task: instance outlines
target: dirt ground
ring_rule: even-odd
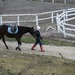
[[[75,60],[75,47],[72,47],[66,46],[67,47],[63,46],[55,46],[47,45],[43,45],[43,47],[45,51],[46,52],[41,52],[38,44],[35,48],[35,51],[32,51],[31,48],[33,45],[34,44],[30,44],[22,43],[21,48],[22,52],[21,50],[21,53],[25,53],[23,52],[31,54],[44,55],[54,56],[63,58]],[[17,42],[10,42],[6,41],[6,42],[9,47],[10,52],[11,51],[15,51],[16,45],[17,47]],[[0,50],[7,50],[2,41],[0,41]]]

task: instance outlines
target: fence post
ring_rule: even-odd
[[[2,25],[2,16],[0,16],[0,25]]]
[[[64,4],[66,4],[66,2],[68,1],[64,0]]]
[[[57,25],[57,29],[59,33],[60,31],[60,29],[58,21],[58,12],[56,17]]]
[[[32,0],[29,1],[31,2]]]
[[[64,10],[64,14],[63,21],[65,24],[66,16],[66,10]]]
[[[36,13],[36,24],[37,28],[39,25],[38,20],[39,22],[38,18],[38,15]]]
[[[17,17],[17,25],[19,25],[19,14]]]
[[[43,2],[43,0],[40,1]]]
[[[65,23],[63,23],[63,29],[64,37],[66,37],[65,28]]]
[[[63,29],[64,37],[66,37],[65,29],[65,25],[66,15],[66,11],[64,11],[63,23]]]
[[[54,22],[53,13],[52,11],[51,15],[52,19],[52,24]]]
[[[52,0],[52,3],[54,3],[54,0]]]
[[[66,9],[65,14],[65,18],[68,19],[68,14],[67,16],[68,13]]]

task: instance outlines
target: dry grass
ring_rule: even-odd
[[[49,56],[45,56],[41,55],[43,56],[32,54],[28,54],[15,51],[1,51],[0,49],[0,75],[64,75],[62,74],[67,75],[75,75],[75,66],[74,68],[75,64],[75,61],[71,60],[58,58]]]

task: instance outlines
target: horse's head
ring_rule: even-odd
[[[29,32],[34,38],[35,36],[35,34],[34,27],[31,27],[30,31]]]

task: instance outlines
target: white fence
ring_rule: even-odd
[[[39,21],[50,20],[51,20],[51,23],[54,23],[54,19],[56,18],[56,13],[60,13],[64,11],[62,10],[56,10],[58,11],[53,11],[41,13],[35,14],[12,14],[0,15],[0,24],[2,25],[4,23],[10,23],[8,24],[13,23],[17,23],[17,25],[20,25],[20,23],[29,22],[35,22],[35,25],[38,26],[39,26]],[[26,19],[26,16],[33,16],[35,18],[31,18],[30,20],[27,19],[26,21],[25,17]],[[11,17],[15,17],[17,19],[10,20]],[[45,17],[40,17],[40,16],[44,16]],[[47,31],[49,28],[48,26]],[[9,19],[8,21],[6,20]],[[46,15],[48,16],[45,16]],[[29,17],[29,18],[30,18],[31,17]]]
[[[66,4],[67,3],[74,3],[75,1],[73,0],[47,0],[49,1],[45,0],[25,0],[28,1],[35,1],[46,2],[56,3],[60,2],[61,4],[62,2]],[[1,2],[4,1],[9,1],[7,0],[0,0]]]
[[[56,21],[57,19],[57,26],[58,32],[62,32],[64,35],[64,37],[68,36],[75,37],[75,25],[68,22],[74,20],[75,20],[75,8],[71,8],[71,9],[64,10],[63,13],[59,14],[61,15],[57,14]]]
[[[59,33],[61,31],[64,35],[66,38],[66,35],[73,36],[75,36],[74,34],[70,34],[66,32],[66,30],[75,31],[75,29],[73,28],[71,27],[74,27],[75,27],[75,25],[66,23],[71,20],[74,20],[75,19],[74,15],[75,17],[75,8],[69,8],[71,9],[67,9],[54,11],[47,12],[35,14],[12,14],[0,15],[0,24],[2,25],[4,23],[10,24],[13,23],[17,23],[15,24],[20,25],[20,23],[33,22],[34,22],[36,26],[39,26],[39,21],[50,20],[52,24],[53,23],[54,23],[55,18],[57,22],[57,28]],[[51,27],[52,28],[50,25],[46,30],[46,31]],[[28,19],[26,19],[26,16],[30,18]],[[66,27],[69,26],[72,28],[70,28]],[[16,17],[14,18],[12,20],[12,17]],[[60,15],[57,15],[58,12]],[[32,16],[32,18],[29,17]],[[46,15],[48,16],[45,16]],[[41,16],[43,17],[40,17]]]
[[[75,1],[73,0],[69,1],[71,0],[48,0],[48,2],[52,2],[52,3],[61,2],[62,4],[62,2],[66,4],[67,3],[69,2],[74,3]],[[46,0],[36,0],[42,2],[47,2]],[[30,1],[35,1],[33,0],[27,0]]]

